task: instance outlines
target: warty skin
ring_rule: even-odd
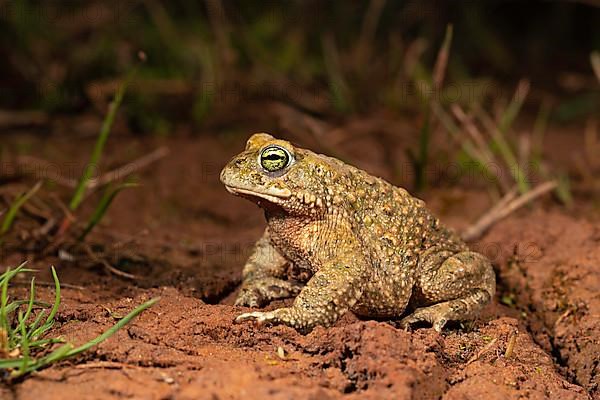
[[[349,310],[361,316],[377,318],[396,318],[408,313],[400,322],[401,327],[422,321],[430,323],[440,332],[448,321],[472,319],[495,294],[495,276],[490,262],[481,254],[469,251],[465,243],[453,232],[442,225],[421,200],[414,198],[405,190],[331,157],[317,154],[260,132],[249,139],[245,150],[233,158],[223,169],[220,177],[229,192],[253,201],[264,209],[267,227],[243,269],[243,284],[235,304],[259,308],[272,300],[296,296],[292,306],[265,312],[251,312],[240,315],[235,322],[254,320],[260,323],[284,324],[306,333],[317,325],[330,326]]]

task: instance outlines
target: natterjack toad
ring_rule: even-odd
[[[495,294],[495,276],[490,262],[483,255],[470,251],[457,235],[442,225],[425,206],[424,202],[411,196],[407,191],[333,158],[302,149],[262,132],[249,138],[245,150],[230,161],[222,171],[220,177],[228,191],[256,202],[265,212],[267,227],[244,268],[242,287],[235,304],[259,308],[274,299],[296,296],[293,306],[266,312],[251,312],[240,315],[235,322],[255,320],[261,323],[285,324],[305,333],[318,325],[329,326],[349,310],[361,316],[384,318],[399,317],[406,312],[411,312],[400,321],[401,327],[425,320],[439,332],[449,320],[471,319]]]

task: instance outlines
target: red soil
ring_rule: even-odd
[[[84,290],[66,288],[54,333],[78,344],[94,337],[135,306],[152,297],[161,296],[160,302],[110,339],[80,357],[56,364],[12,385],[0,386],[0,399],[135,399],[334,398],[490,398],[600,398],[600,296],[600,230],[594,218],[582,219],[541,201],[498,224],[474,246],[492,257],[498,273],[499,293],[493,304],[473,323],[452,326],[441,335],[426,327],[409,333],[396,328],[393,322],[360,320],[349,314],[330,329],[318,328],[304,337],[288,327],[256,327],[251,324],[233,325],[234,316],[248,309],[232,306],[245,256],[265,225],[257,207],[227,194],[218,181],[219,168],[242,146],[244,135],[188,139],[171,138],[164,142],[123,137],[112,139],[107,161],[140,155],[163,143],[170,147],[171,155],[141,174],[142,187],[121,193],[99,230],[88,239],[111,250],[111,257],[120,268],[141,277],[133,282],[108,273],[83,256],[72,262],[59,261],[54,255],[38,255],[31,265],[41,270],[38,280],[49,280],[48,265],[56,264],[62,282],[83,286]],[[429,190],[423,196],[444,221],[461,229],[489,206],[483,185]],[[359,166],[399,183],[407,183],[390,171],[376,155],[381,146],[370,137],[356,135],[357,139],[336,144],[349,158],[361,160]],[[58,139],[37,154],[66,160],[81,159],[80,148],[91,145],[89,140],[74,144]],[[4,255],[2,267],[36,255],[35,249],[19,249],[20,238],[15,233],[12,250]],[[40,288],[40,296],[50,299],[53,291]],[[15,231],[24,230],[27,225],[21,220]]]

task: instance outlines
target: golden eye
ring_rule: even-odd
[[[275,172],[283,169],[288,166],[291,159],[289,152],[283,148],[278,146],[271,146],[266,148],[261,152],[260,157],[260,163],[263,168],[267,171],[271,172]]]

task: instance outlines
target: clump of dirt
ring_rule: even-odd
[[[192,399],[215,398],[421,398],[425,399],[442,397],[452,399],[468,397],[511,398],[536,395],[558,398],[587,398],[582,388],[569,383],[556,371],[552,359],[535,344],[522,323],[511,317],[497,316],[507,312],[502,306],[492,307],[484,318],[467,330],[453,330],[441,335],[428,328],[410,332],[398,329],[385,322],[361,321],[349,316],[330,329],[320,327],[304,337],[289,327],[256,327],[251,324],[234,325],[232,321],[242,308],[225,305],[208,305],[173,288],[158,288],[116,301],[96,303],[92,294],[66,288],[60,318],[64,323],[54,331],[79,344],[98,334],[135,305],[155,296],[161,296],[161,301],[114,337],[79,359],[65,362],[40,372],[13,388],[15,399],[63,398],[65,392],[76,398],[173,398]],[[509,342],[513,342],[511,354],[506,354]]]
[[[544,211],[538,210],[513,217],[497,225],[482,241],[486,246],[501,249],[495,261],[499,267],[499,277],[503,284],[504,295],[509,299],[514,297],[516,303],[526,314],[524,318],[531,328],[538,343],[557,358],[570,379],[585,387],[594,396],[600,396],[600,320],[600,296],[598,290],[600,286],[600,225],[581,219],[576,219],[558,211]]]

